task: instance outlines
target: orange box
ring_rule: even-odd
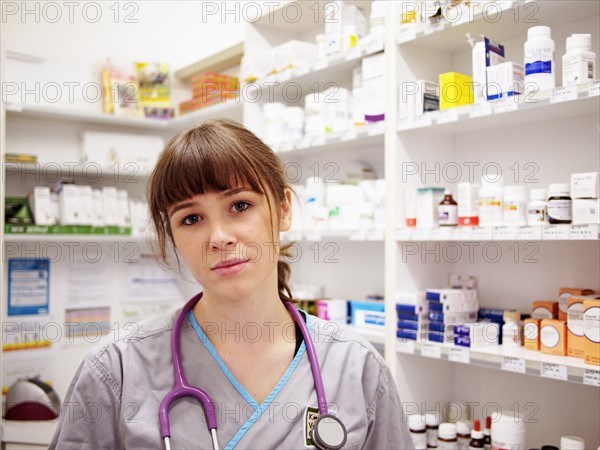
[[[559,297],[558,301],[559,305],[558,314],[558,319],[563,320],[567,320],[567,316],[568,300],[571,296],[587,296],[595,293],[593,289],[571,288],[565,287],[559,289]]]
[[[567,340],[566,325],[565,321],[554,319],[544,319],[541,321],[540,336],[540,346],[543,353],[562,356],[566,355],[567,349]]]
[[[584,362],[587,364],[600,365],[600,299],[588,299],[583,301],[583,305],[584,353]]]
[[[552,301],[535,301],[532,305],[532,310],[531,317],[537,319],[543,320],[544,319],[557,319],[558,315],[558,302]]]
[[[540,319],[527,318],[524,322],[524,345],[526,349],[538,351],[540,350],[540,336],[539,332],[540,326]]]

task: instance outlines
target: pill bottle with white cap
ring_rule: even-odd
[[[491,429],[491,450],[526,450],[526,433],[525,424],[522,417],[518,415],[516,416],[509,412],[503,411],[495,421],[493,421]]]
[[[455,423],[443,423],[439,425],[438,434],[438,444],[437,446],[438,450],[455,450],[458,448],[457,439],[457,431]]]
[[[416,414],[408,416],[408,425],[415,449],[416,450],[427,450],[427,436],[426,432],[425,419],[423,415]]]
[[[560,450],[585,450],[585,441],[583,438],[575,436],[562,436],[560,443]]]
[[[426,428],[427,444],[427,448],[437,448],[438,442],[438,435],[439,421],[436,413],[426,413],[425,416]]]

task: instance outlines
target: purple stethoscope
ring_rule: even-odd
[[[189,300],[181,310],[175,322],[172,335],[172,354],[174,374],[174,381],[173,388],[162,400],[159,407],[159,419],[161,436],[165,443],[166,450],[171,450],[170,439],[171,435],[169,417],[169,408],[174,401],[185,396],[190,396],[195,398],[201,403],[212,439],[213,449],[218,450],[217,423],[214,403],[206,392],[189,384],[184,374],[181,362],[180,337],[183,322],[188,313],[202,297],[202,291]],[[301,332],[306,346],[308,358],[311,366],[318,403],[319,416],[311,432],[312,441],[315,447],[321,450],[337,450],[342,448],[347,439],[347,431],[340,419],[333,415],[329,414],[319,364],[314,346],[306,324],[298,311],[291,302],[283,302]]]

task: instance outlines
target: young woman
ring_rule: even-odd
[[[279,245],[279,233],[290,229],[292,192],[284,177],[281,160],[262,141],[236,122],[215,119],[175,136],[166,146],[149,181],[147,195],[162,259],[167,264],[173,257],[178,267],[182,260],[203,289],[178,313],[142,322],[134,335],[119,341],[107,340],[86,357],[71,384],[58,427],[50,448],[99,449],[199,448],[282,449],[323,448],[412,449],[413,445],[389,368],[368,341],[317,318],[300,312],[293,306],[288,285],[289,267],[282,259],[287,249]]]

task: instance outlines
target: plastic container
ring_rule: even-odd
[[[514,415],[510,413],[502,412],[497,420],[491,424],[491,450],[526,450],[526,434],[525,425],[522,417]]]
[[[527,200],[524,186],[507,186],[504,188],[503,209],[503,221],[504,225],[513,226],[523,226],[527,225]]]
[[[560,450],[585,450],[585,441],[583,438],[574,436],[562,436],[560,443]]]
[[[426,413],[425,416],[426,429],[426,433],[427,447],[438,447],[438,437],[439,421],[435,413]]]
[[[501,175],[494,178],[483,176],[479,193],[479,226],[486,227],[501,226],[503,223],[503,179]]]
[[[474,427],[471,433],[471,439],[469,443],[468,450],[477,450],[482,449],[485,447],[483,430],[481,432],[481,425],[480,420],[474,420]]]
[[[572,200],[570,196],[570,188],[569,184],[563,183],[557,183],[549,185],[548,194],[548,223],[553,224],[570,224],[572,221]]]
[[[408,424],[412,439],[416,450],[427,450],[427,435],[426,431],[425,418],[421,415],[410,415],[408,418]]]
[[[303,108],[299,107],[294,107],[290,106],[285,108],[283,112],[283,116],[285,128],[287,135],[287,139],[292,139],[294,140],[302,138],[303,134],[304,122],[304,112]]]
[[[539,91],[550,90],[556,88],[554,58],[555,44],[551,36],[551,29],[547,26],[536,26],[528,29],[527,40],[524,45],[525,85],[530,84],[536,84]]]
[[[386,8],[385,1],[377,0],[371,3],[369,35],[384,36],[385,32],[385,10]]]
[[[469,423],[464,421],[456,421],[457,445],[458,450],[467,450],[471,439],[470,435],[471,433],[471,427]]]
[[[317,48],[317,60],[321,62],[327,61],[327,45],[326,36],[323,34],[319,34],[315,36],[315,41]]]
[[[443,423],[439,425],[438,434],[438,444],[437,446],[438,450],[456,450],[458,445],[457,442],[457,434],[456,425],[453,423]]]
[[[539,226],[548,224],[547,209],[547,189],[532,189],[530,194],[531,200],[527,208],[527,221],[529,226]]]
[[[596,55],[592,50],[592,40],[590,34],[574,34],[566,39],[566,48],[567,52],[562,56],[562,78],[564,86],[573,85],[589,82],[596,79]]]

